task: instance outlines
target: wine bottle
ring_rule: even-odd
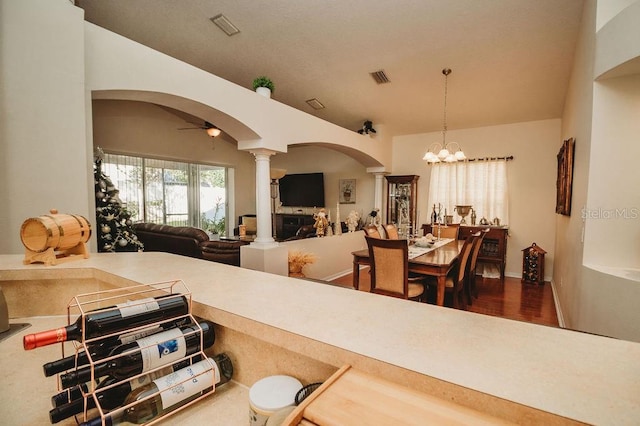
[[[143,337],[147,336],[184,324],[189,321],[186,317],[179,320],[167,322],[140,330],[136,332],[126,333],[122,335],[106,338],[86,345],[92,360],[96,361],[106,357],[116,346],[134,341]],[[89,358],[86,351],[82,350],[77,353],[58,360],[43,364],[44,375],[48,377],[79,366],[85,365],[89,363]]]
[[[149,298],[132,301],[102,310],[90,312],[77,318],[76,322],[64,327],[23,336],[23,346],[25,350],[30,350],[35,348],[60,342],[94,338],[136,327],[188,314],[189,304],[185,296],[172,294],[154,298]]]
[[[434,225],[438,222],[437,221],[438,216],[436,211],[436,207],[434,203],[433,208],[433,210],[431,216],[431,224]]]
[[[197,325],[186,326],[169,330],[153,335],[142,338],[136,341],[116,347],[109,355],[108,360],[93,365],[93,378],[109,375],[121,380],[153,369],[165,365],[170,364],[184,357],[213,345],[215,338],[213,323],[204,320],[198,324],[202,329],[203,348],[200,347],[201,338],[199,329]],[[91,380],[92,369],[90,365],[82,367],[61,375],[60,380],[63,389]]]
[[[139,387],[146,385],[158,378],[171,374],[171,373],[187,367],[193,362],[199,362],[203,358],[199,355],[195,355],[193,358],[189,358],[172,365],[128,381],[121,381],[112,377],[105,378],[95,389],[95,395],[100,406],[104,410],[112,410],[120,406],[124,403],[125,399],[131,392]],[[64,404],[54,407],[49,413],[51,423],[54,424],[72,416],[83,412],[85,408],[85,400],[81,392],[80,395]],[[221,354],[213,358],[222,372],[225,365],[230,363],[226,354]],[[96,403],[94,397],[88,396],[86,400],[86,409],[92,409],[96,407]],[[85,393],[89,392],[85,384],[78,386],[84,387]],[[225,384],[230,378],[230,373],[229,378],[223,377]]]
[[[230,360],[226,354],[220,354],[215,357],[204,360],[157,379],[150,383],[134,390],[127,396],[122,405],[135,404],[121,412],[105,415],[104,424],[112,426],[125,422],[139,424],[150,421],[159,415],[170,412],[203,394],[212,391],[214,385],[219,386],[229,381],[233,373],[233,367]],[[97,426],[103,424],[100,416],[79,425],[83,426]]]
[[[52,396],[51,401],[52,407],[55,408],[63,405],[75,400],[82,399],[84,394],[89,393],[89,384],[83,382],[82,384],[74,386],[64,390],[59,393]]]

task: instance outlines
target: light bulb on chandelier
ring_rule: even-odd
[[[455,142],[446,143],[447,121],[447,117],[446,113],[447,109],[447,102],[448,76],[452,71],[448,68],[441,70],[445,77],[444,106],[443,128],[442,135],[442,143],[432,143],[423,158],[423,160],[430,164],[434,163],[445,162],[450,163],[465,160],[466,157],[459,144]]]

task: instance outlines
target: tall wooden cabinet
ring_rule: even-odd
[[[402,225],[414,227],[416,223],[417,201],[417,183],[420,176],[416,175],[401,175],[397,176],[386,176],[387,184],[387,211],[386,222],[396,224],[400,229]]]

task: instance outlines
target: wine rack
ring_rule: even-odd
[[[535,283],[539,285],[544,285],[544,258],[546,251],[541,248],[534,242],[532,245],[522,250],[523,252],[523,266],[521,282],[526,282]]]
[[[77,364],[78,354],[84,350],[88,358],[88,366],[91,371],[91,379],[87,384],[87,390],[82,390],[83,412],[75,416],[77,422],[100,418],[102,426],[107,424],[107,416],[117,419],[128,409],[160,394],[163,390],[159,390],[152,395],[147,395],[144,399],[126,404],[109,410],[102,407],[99,399],[98,394],[134,380],[149,384],[153,379],[148,377],[169,374],[168,367],[186,361],[188,366],[193,364],[199,359],[209,361],[212,371],[217,371],[215,364],[204,352],[204,331],[192,314],[192,300],[191,293],[182,279],[164,282],[111,289],[77,295],[68,303],[67,310],[68,323],[80,316],[84,322],[85,316],[88,312],[95,313],[113,308],[115,304],[125,304],[132,309],[143,309],[149,298],[185,298],[188,303],[188,313],[167,318],[147,324],[93,338],[86,338],[84,330],[80,342],[73,342],[76,361],[75,369],[82,367]],[[150,330],[161,331],[165,328],[185,326],[192,325],[194,329],[182,335],[186,338],[199,333],[200,343],[199,350],[193,353],[174,360],[167,364],[148,369],[137,375],[128,377],[103,387],[97,388],[98,379],[95,375],[96,364],[107,362],[127,355],[127,352],[94,360],[91,355],[89,345],[99,343],[105,339],[116,339],[123,336],[137,336],[130,339],[134,342],[139,334]],[[217,374],[213,374],[212,389],[166,413],[162,413],[141,424],[152,425],[180,411],[214,393]],[[139,347],[141,351],[158,345],[154,343]],[[64,391],[61,380],[57,380],[59,392]],[[87,402],[92,399],[95,406],[93,410]],[[65,346],[62,342],[62,357],[65,358]],[[175,384],[182,384],[191,379],[186,379]]]

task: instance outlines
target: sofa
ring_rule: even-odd
[[[222,263],[236,266],[240,266],[240,247],[248,242],[231,240],[210,240],[206,232],[198,228],[183,226],[174,226],[149,223],[134,223],[133,228],[138,239],[144,244],[144,251],[150,251],[165,252]]]

